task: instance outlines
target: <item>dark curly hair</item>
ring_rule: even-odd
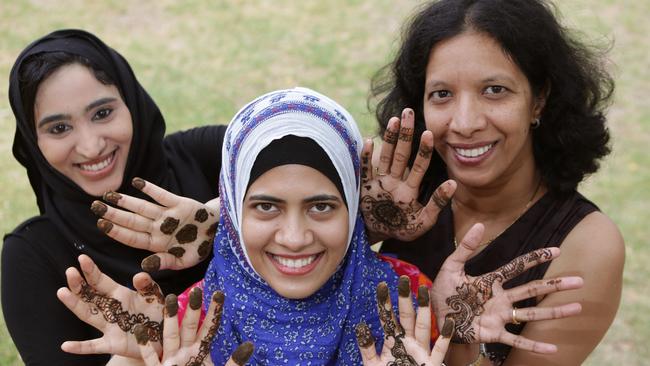
[[[79,64],[84,66],[91,70],[96,79],[104,85],[116,85],[106,72],[86,58],[81,56],[61,51],[57,52],[46,52],[33,55],[26,59],[21,66],[19,73],[19,85],[23,106],[28,122],[32,129],[32,133],[35,133],[34,109],[36,96],[39,87],[41,83],[61,67],[72,64]]]
[[[385,66],[373,76],[370,99],[377,98],[376,114],[382,135],[390,117],[400,115],[403,108],[410,107],[415,110],[416,124],[411,163],[417,152],[420,137],[425,128],[423,105],[425,74],[431,50],[440,42],[470,30],[485,34],[493,38],[526,75],[534,96],[548,91],[546,103],[541,115],[541,127],[532,130],[533,148],[536,164],[550,190],[557,193],[574,190],[585,176],[598,170],[599,160],[610,152],[605,112],[614,91],[614,81],[605,69],[601,52],[582,43],[557,21],[553,5],[541,0],[442,0],[426,4],[405,26],[401,46],[393,62]],[[435,153],[422,189],[430,189],[427,185],[440,183],[446,176],[445,164]]]

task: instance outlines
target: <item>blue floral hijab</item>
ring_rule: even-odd
[[[229,125],[223,149],[220,185],[221,218],[214,244],[214,255],[205,278],[206,304],[214,290],[222,290],[226,296],[221,326],[210,351],[215,365],[224,364],[237,345],[245,341],[253,342],[256,350],[248,363],[252,365],[361,365],[361,358],[356,343],[354,327],[363,320],[369,325],[380,349],[383,335],[376,308],[376,286],[381,281],[386,281],[391,289],[396,289],[397,276],[387,263],[380,261],[369,248],[363,223],[356,204],[359,200],[361,136],[354,120],[344,108],[327,97],[305,88],[297,88],[272,92],[256,99],[239,111]],[[288,299],[279,295],[259,276],[251,265],[241,236],[242,206],[252,167],[258,155],[269,143],[288,135],[310,138],[324,150],[339,174],[348,205],[350,228],[347,253],[333,276],[315,293],[304,299]],[[393,303],[397,303],[396,293],[391,292]]]

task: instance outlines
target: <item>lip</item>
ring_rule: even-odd
[[[85,177],[94,180],[98,180],[102,179],[111,174],[115,166],[118,159],[118,152],[119,148],[117,148],[110,153],[96,159],[89,161],[74,164],[80,174]],[[83,169],[81,165],[89,165],[98,164],[104,162],[109,159],[111,160],[106,166],[99,170],[92,171]]]
[[[449,146],[456,160],[463,165],[468,166],[475,166],[479,165],[489,158],[493,153],[498,142],[499,141],[492,141],[490,142],[464,143],[448,143]],[[469,157],[467,154],[463,155],[457,150],[476,150],[472,153],[480,153],[480,155]],[[480,150],[487,148],[487,150],[483,152]]]
[[[311,254],[299,255],[280,255],[267,252],[265,253],[270,261],[279,272],[286,275],[295,276],[299,276],[307,274],[313,271],[316,267],[322,258],[324,253],[324,250],[323,252]],[[290,267],[283,264],[278,261],[277,257],[284,258],[290,260],[297,260],[304,259],[315,256],[316,256],[312,262],[308,264],[301,267]]]

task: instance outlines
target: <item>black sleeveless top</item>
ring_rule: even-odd
[[[516,221],[482,251],[467,262],[465,267],[466,273],[475,276],[492,271],[518,256],[540,248],[556,246],[560,246],[570,231],[588,214],[598,210],[598,207],[576,191],[560,196],[548,192]],[[385,241],[381,248],[382,252],[395,254],[400,259],[416,265],[430,278],[434,279],[444,261],[455,249],[453,215],[450,204],[442,210],[435,226],[421,237],[411,242],[403,242],[392,239]],[[543,277],[551,262],[547,262],[532,268],[504,285],[504,288],[512,288]],[[510,350],[509,346],[496,343],[487,345],[488,354],[493,362],[499,364],[505,360]],[[532,298],[515,304],[518,309],[536,305],[536,299]],[[508,324],[505,329],[516,334],[520,334],[525,324],[520,325]]]

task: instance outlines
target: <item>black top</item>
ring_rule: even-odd
[[[95,365],[106,364],[108,355],[92,356],[81,356],[69,354],[60,350],[60,344],[66,340],[87,340],[102,336],[94,328],[82,322],[57,299],[56,292],[60,287],[66,286],[65,271],[70,266],[78,267],[77,257],[85,252],[84,248],[69,241],[45,214],[29,219],[5,236],[2,251],[1,275],[2,305],[6,325],[26,365]],[[217,196],[217,181],[221,158],[221,147],[226,126],[208,126],[173,134],[165,138],[164,145],[167,155],[185,158],[189,164],[197,164],[206,174],[185,178],[214,182],[214,191],[210,194],[196,194],[190,191],[175,192],[204,202]],[[209,258],[193,268],[182,271],[164,271],[154,276],[162,287],[164,293],[178,293],[202,278],[210,260]],[[127,268],[119,274],[113,270],[99,267],[111,278],[121,278],[121,285],[132,287],[131,278],[139,270]],[[141,261],[149,252],[142,251],[136,260]],[[115,249],[123,246],[114,242]]]
[[[484,249],[466,263],[465,272],[474,276],[492,271],[518,256],[540,248],[560,246],[570,231],[588,214],[598,210],[597,206],[577,192],[573,192],[567,195],[558,196],[548,193],[534,204],[529,210]],[[430,278],[435,278],[445,259],[455,250],[453,214],[449,204],[440,214],[436,225],[428,232],[413,242],[401,242],[393,239],[385,241],[380,251],[395,254],[401,259],[416,265]],[[503,288],[511,288],[543,277],[551,262],[547,262],[531,269],[505,284]],[[498,364],[504,361],[511,348],[503,344],[488,344],[487,349],[492,361]],[[514,304],[519,308],[535,306],[537,302],[534,298]],[[525,324],[517,325],[509,324],[505,327],[511,332],[520,334]]]

